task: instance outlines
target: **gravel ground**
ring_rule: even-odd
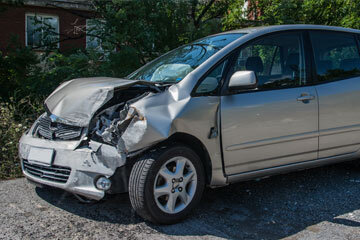
[[[170,226],[157,226],[144,221],[133,212],[128,198],[126,194],[117,195],[103,201],[92,204],[81,204],[72,196],[60,190],[38,188],[30,184],[24,179],[19,179],[0,182],[0,239],[115,239],[119,238],[142,239],[146,238],[163,239],[211,239],[215,238],[236,239],[277,239],[281,238],[292,239],[360,239],[360,169],[348,163],[336,165],[276,176],[259,181],[252,181],[236,184],[223,188],[207,190],[200,205],[188,219],[181,223]]]

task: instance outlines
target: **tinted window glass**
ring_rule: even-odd
[[[210,57],[230,43],[244,35],[243,33],[236,33],[232,34],[223,34],[204,38],[176,49],[162,56],[131,74],[128,78],[131,79],[143,80],[155,82],[162,82],[175,83],[180,81],[188,74]]]
[[[255,72],[258,79],[258,89],[268,89],[292,87],[302,85],[305,81],[305,69],[302,38],[300,33],[283,33],[265,37],[258,40],[251,44],[244,47],[240,51],[233,70],[235,72],[237,71],[250,70]]]
[[[314,31],[310,33],[313,48],[318,81],[322,82],[325,81],[330,81],[354,77],[360,75],[360,62],[359,53],[355,39],[352,34],[329,32]]]

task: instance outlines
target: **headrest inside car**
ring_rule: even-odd
[[[246,70],[253,71],[256,73],[260,73],[263,72],[264,68],[263,63],[260,57],[258,56],[253,56],[255,57],[251,57],[247,58],[245,66],[246,68]]]

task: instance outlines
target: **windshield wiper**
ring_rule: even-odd
[[[178,82],[176,81],[154,81],[154,83],[162,85],[176,84]]]

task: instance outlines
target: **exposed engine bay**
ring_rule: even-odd
[[[82,138],[90,139],[117,147],[119,154],[128,154],[127,145],[135,143],[139,141],[143,133],[146,129],[147,124],[143,115],[135,108],[129,105],[151,94],[155,94],[162,91],[166,86],[162,86],[161,88],[150,85],[143,85],[139,84],[131,87],[125,90],[114,90],[114,96],[97,111],[87,127],[80,127],[64,123],[57,117],[50,113],[41,115],[33,128],[32,134],[43,139],[64,141],[73,140],[83,140]],[[131,132],[127,131],[128,127],[131,127]]]
[[[111,78],[93,78],[89,79],[77,79],[64,83],[51,95],[46,99],[45,104],[47,111],[47,115],[43,115],[38,121],[38,127],[35,128],[36,135],[46,139],[55,140],[78,140],[90,139],[102,143],[116,146],[119,154],[127,154],[130,146],[139,142],[146,129],[147,125],[146,119],[140,111],[131,105],[143,98],[152,95],[163,92],[171,84],[159,84],[152,82],[139,81]]]
[[[127,154],[127,145],[138,141],[142,134],[146,129],[146,123],[145,118],[136,108],[129,106],[133,103],[144,97],[149,95],[153,90],[146,87],[134,87],[126,90],[126,93],[122,92],[114,94],[114,98],[109,101],[99,112],[93,119],[89,127],[89,135],[91,139],[101,142],[116,146],[119,154]],[[131,133],[127,132],[128,127],[131,127]],[[124,99],[130,99],[125,101]]]

